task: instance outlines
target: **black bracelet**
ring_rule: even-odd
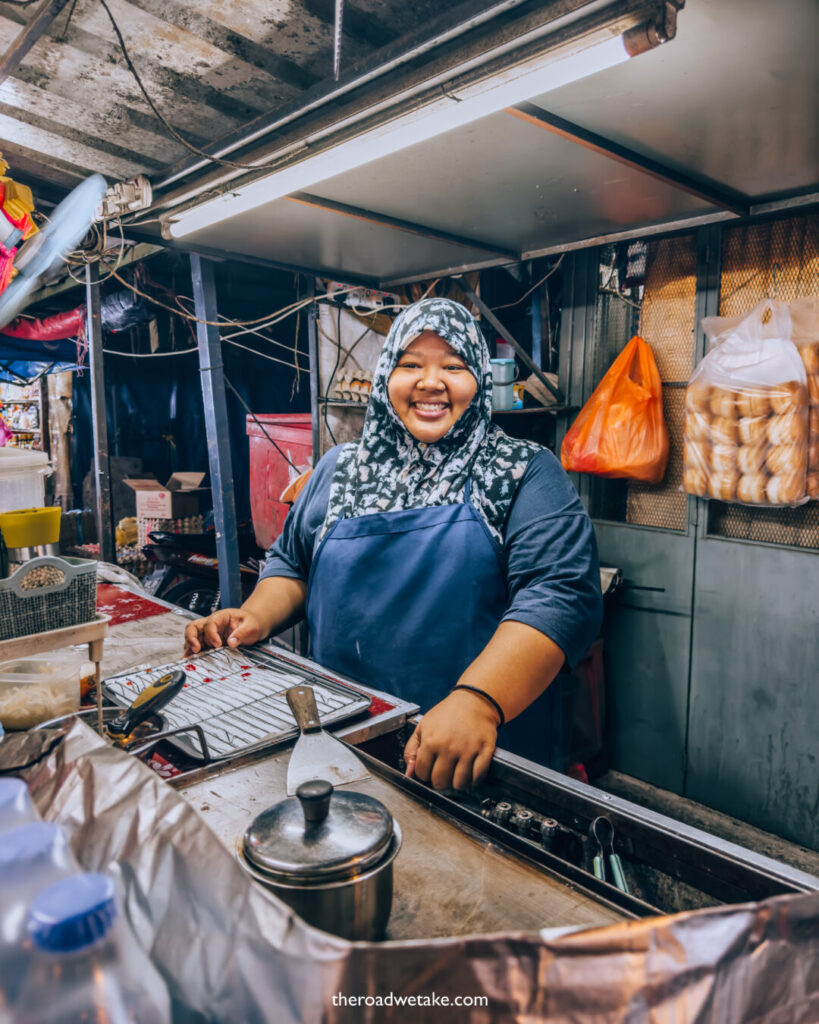
[[[477,687],[464,684],[457,684],[452,693],[459,689],[475,693],[484,698],[494,707],[498,714],[500,719],[498,729],[505,724],[505,715],[498,701],[487,692]]]

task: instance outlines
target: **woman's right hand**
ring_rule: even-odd
[[[188,625],[185,632],[185,656],[196,654],[204,648],[220,648],[225,644],[232,648],[241,645],[252,645],[268,635],[258,617],[252,612],[245,609],[229,608],[218,610],[207,617],[195,620]]]

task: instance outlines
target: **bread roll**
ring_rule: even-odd
[[[704,468],[700,466],[685,466],[683,474],[683,488],[685,492],[699,496],[704,497],[708,495],[708,476]]]
[[[712,447],[711,454],[711,467],[714,472],[737,472],[737,455],[738,449],[736,445],[726,444],[716,444]]]
[[[769,502],[775,505],[792,504],[804,496],[806,480],[804,474],[794,473],[779,475],[771,477],[768,482],[766,491]]]
[[[770,418],[767,425],[767,438],[772,445],[791,444],[805,441],[807,436],[807,419],[802,411],[793,410]]]
[[[768,389],[748,387],[741,390],[737,395],[736,402],[740,415],[744,417],[766,416],[770,411],[770,393]]]
[[[708,491],[711,497],[719,500],[730,501],[736,497],[736,490],[739,477],[737,472],[726,472],[722,473],[712,473],[709,479],[709,486]]]
[[[819,499],[819,471],[818,471],[808,473],[806,481],[806,492],[807,496],[813,499]]]
[[[804,475],[807,468],[807,447],[802,443],[797,444],[773,446],[768,449],[766,460],[766,466],[771,475]]]
[[[811,436],[815,436],[819,435],[819,404],[811,406],[809,413],[809,429]]]
[[[765,464],[766,453],[770,450],[767,442],[755,445],[742,445],[737,450],[737,463],[740,473],[745,475],[758,473],[762,470]]]
[[[811,404],[819,404],[819,373],[808,374],[807,383]]]
[[[779,414],[784,413],[792,409],[799,409],[807,403],[807,392],[803,385],[796,381],[791,381],[772,387],[770,398],[771,407],[774,413]]]
[[[819,471],[819,437],[813,437],[810,441],[807,454],[808,466],[809,471]]]
[[[766,489],[768,481],[768,476],[764,473],[758,472],[756,473],[743,475],[739,480],[737,487],[737,497],[741,502],[749,504],[762,504],[766,503]]]
[[[767,439],[766,436],[768,420],[767,416],[743,418],[738,421],[738,433],[740,442],[745,445],[755,445]]]
[[[729,418],[721,417],[716,417],[712,420],[711,427],[711,437],[714,444],[736,444],[738,439],[738,425],[737,421]]]
[[[710,445],[706,442],[694,442],[686,439],[684,445],[683,459],[685,468],[698,468],[707,473],[710,465]]]
[[[693,412],[687,411],[685,416],[684,431],[684,435],[687,440],[698,441],[709,441],[711,436],[711,418],[707,413]]]
[[[800,344],[798,349],[807,373],[810,374],[819,374],[819,342]]]
[[[770,417],[766,429],[766,437],[772,445],[803,443],[807,440],[809,424],[807,415],[802,411],[791,410],[785,413]]]
[[[699,380],[695,380],[688,384],[685,395],[685,406],[687,410],[695,412],[708,412],[710,399],[711,387],[708,383]]]
[[[711,414],[715,417],[721,417],[731,419],[736,419],[738,415],[736,400],[736,393],[727,389],[719,388],[715,386],[711,391],[709,406]]]

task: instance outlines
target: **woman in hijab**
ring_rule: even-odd
[[[548,688],[563,667],[575,664],[598,633],[602,608],[596,547],[592,526],[566,474],[552,453],[531,442],[510,438],[491,421],[492,381],[487,347],[476,321],[461,304],[434,297],[409,306],[394,322],[379,358],[361,441],[332,448],[321,460],[287,518],[282,535],[271,548],[257,588],[241,609],[224,609],[187,626],[186,653],[223,645],[252,644],[307,616],[313,658],[326,667],[418,704],[425,714],[404,750],[409,771],[438,788],[464,788],[486,773],[496,745],[541,763],[554,763],[560,728],[560,687]]]

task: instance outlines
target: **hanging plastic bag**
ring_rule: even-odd
[[[792,325],[792,340],[798,351],[806,372],[809,404],[808,469],[806,485],[806,495],[812,499],[819,499],[819,297],[814,296],[797,299],[790,303],[790,310]]]
[[[626,477],[653,484],[659,483],[664,475],[668,458],[669,444],[668,434],[663,415],[661,379],[650,346],[638,335],[631,339],[606,373],[564,438],[561,448],[561,461],[564,468],[570,471],[590,473],[606,477]]]
[[[722,501],[758,505],[795,505],[805,501],[808,448],[808,398],[805,369],[791,337],[791,320],[786,304],[765,300],[747,314],[731,318],[705,318],[702,325],[712,347],[693,373],[685,394],[683,489],[689,493]]]

